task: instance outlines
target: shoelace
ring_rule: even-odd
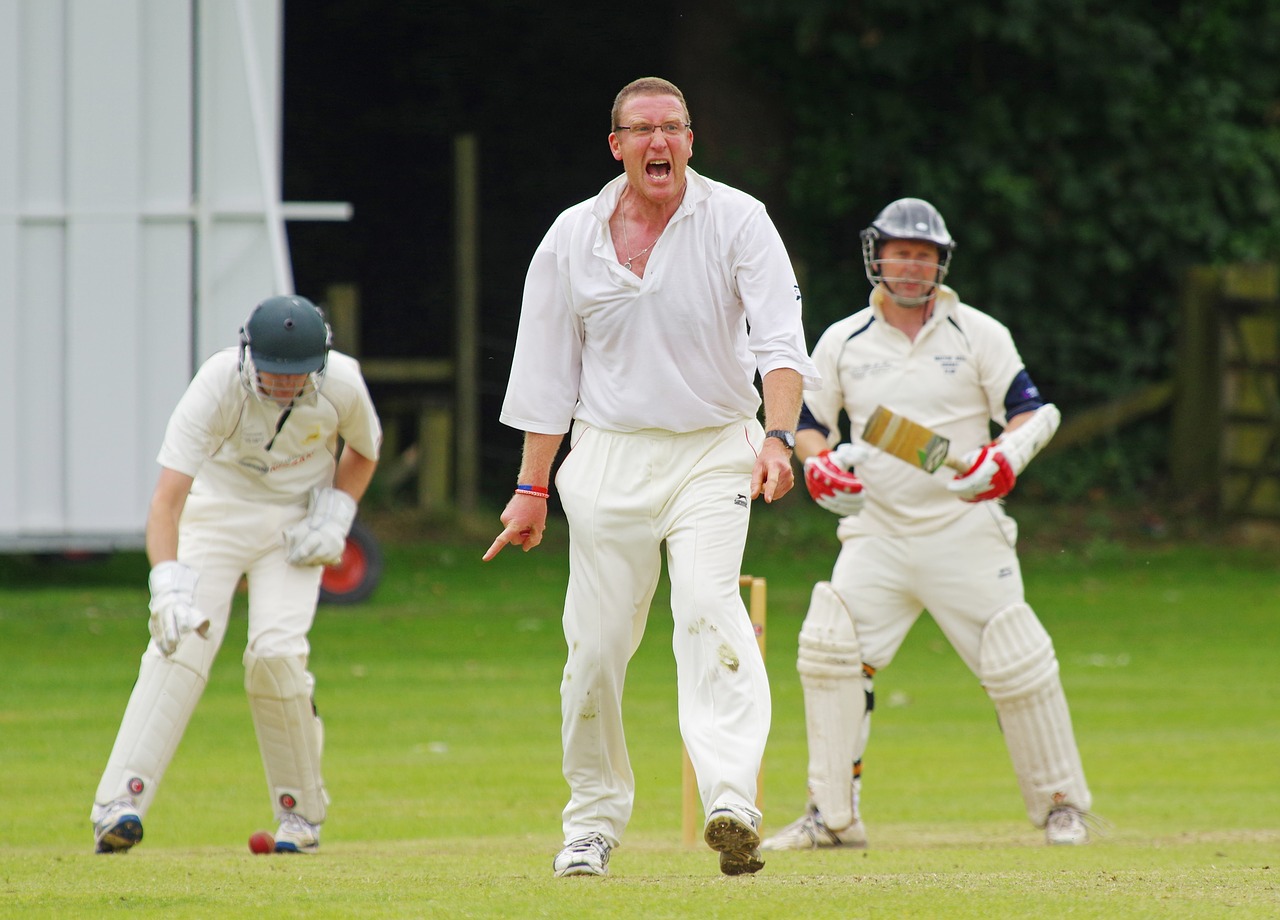
[[[607,846],[601,834],[592,834],[569,841],[566,848],[575,855],[582,855],[590,853],[594,851],[601,851]]]

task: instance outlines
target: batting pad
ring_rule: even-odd
[[[131,798],[141,818],[145,817],[161,780],[173,756],[205,687],[207,678],[204,639],[193,633],[188,633],[169,657],[161,656],[153,644],[142,657],[138,678],[132,692],[114,745],[95,796],[95,802],[104,805],[120,798]]]
[[[852,766],[864,746],[869,717],[860,648],[849,612],[829,582],[816,583],[812,593],[810,605],[800,633],[797,666],[803,688],[809,756],[808,781],[810,797],[830,829],[841,830],[855,821],[852,798]]]
[[[1091,802],[1051,639],[1029,606],[1017,603],[999,612],[984,628],[979,651],[982,683],[994,703],[1030,820],[1038,827],[1044,827],[1049,812],[1055,805],[1069,804],[1087,812]]]
[[[296,813],[314,825],[325,820],[328,799],[321,775],[323,728],[312,702],[312,679],[301,656],[263,659],[247,651],[244,656],[245,684],[270,794],[277,819],[287,813]]]

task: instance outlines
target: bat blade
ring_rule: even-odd
[[[879,405],[870,416],[862,434],[862,440],[901,460],[926,471],[931,474],[944,464],[963,473],[966,468],[962,462],[949,456],[950,440],[928,428]]]

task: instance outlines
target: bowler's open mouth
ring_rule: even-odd
[[[662,178],[670,175],[671,167],[669,161],[663,160],[655,160],[648,163],[645,168],[648,175],[657,178]]]

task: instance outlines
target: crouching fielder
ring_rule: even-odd
[[[158,458],[161,470],[147,519],[146,544],[150,565],[150,642],[91,810],[97,853],[125,852],[143,839],[143,821],[208,679],[213,660],[225,637],[233,596],[243,575],[249,583],[248,636],[244,654],[245,684],[278,828],[276,852],[315,852],[328,801],[320,771],[324,731],[313,702],[314,680],[308,669],[308,634],[314,619],[323,566],[340,560],[357,507],[375,469],[381,438],[380,424],[356,360],[331,350],[329,330],[319,309],[303,297],[277,295],[256,306],[240,332],[240,345],[216,353],[201,367],[171,416]]]
[[[955,245],[938,211],[920,199],[904,199],[891,203],[863,233],[865,268],[874,288],[868,306],[835,324],[819,339],[812,357],[824,379],[840,385],[807,395],[796,443],[810,494],[821,506],[841,516],[837,531],[842,547],[829,581],[816,585],[799,638],[798,669],[804,693],[809,751],[809,802],[805,814],[762,844],[763,850],[867,846],[867,835],[859,814],[862,757],[870,729],[874,673],[888,665],[922,611],[928,611],[985,689],[996,710],[1030,820],[1054,844],[1081,844],[1089,838],[1084,820],[1091,802],[1051,639],[1026,601],[1016,549],[1016,526],[999,501],[1059,426],[1059,411],[1038,394],[1004,325],[960,301],[942,282]],[[839,415],[847,412],[852,432],[859,432],[879,404],[951,438],[952,450],[964,454],[968,470],[958,476],[944,467],[932,475],[861,443],[840,443]],[[1000,437],[988,444],[991,421],[1005,427]]]

